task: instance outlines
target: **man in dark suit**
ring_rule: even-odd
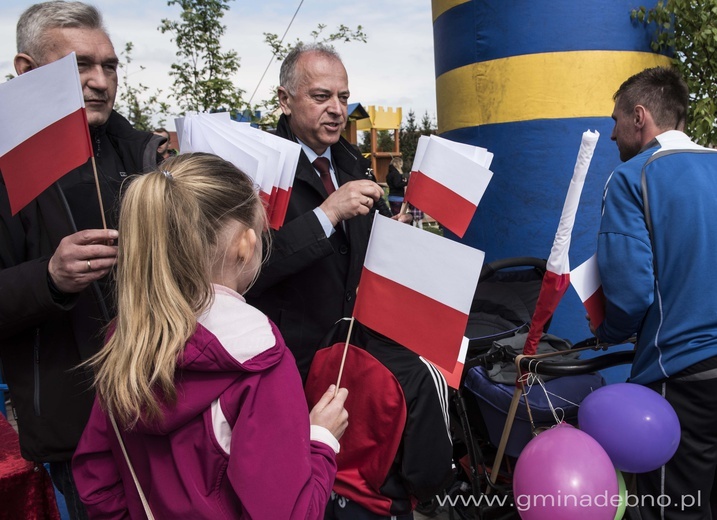
[[[299,143],[303,150],[299,162],[284,225],[273,234],[272,250],[257,282],[248,295],[249,302],[264,311],[278,326],[295,356],[300,372],[305,380],[316,349],[333,324],[342,317],[351,316],[373,218],[376,211],[390,218],[391,213],[382,197],[382,188],[374,182],[369,164],[352,145],[340,136],[347,120],[347,104],[349,93],[347,73],[338,55],[332,48],[319,44],[296,46],[282,63],[278,93],[282,112],[276,134]],[[324,168],[315,159],[324,157]],[[407,215],[400,220],[411,221]]]

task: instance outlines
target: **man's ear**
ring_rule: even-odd
[[[289,106],[289,102],[288,101],[290,96],[288,92],[285,87],[279,87],[277,93],[280,106],[284,115],[289,116],[291,115],[291,110]]]
[[[15,56],[14,60],[14,64],[15,70],[19,76],[29,71],[39,67],[39,66],[32,57],[24,53],[20,53]]]
[[[633,112],[634,124],[637,129],[641,129],[646,125],[649,113],[645,107],[641,105],[636,105]]]

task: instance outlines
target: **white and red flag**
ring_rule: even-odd
[[[376,214],[370,237],[353,316],[360,322],[410,349],[436,365],[452,372],[455,368],[466,327],[471,304],[485,255],[479,250]]]
[[[571,283],[582,301],[590,318],[592,325],[596,328],[601,324],[604,319],[605,313],[605,299],[601,283],[597,262],[597,256],[594,255],[582,264],[571,271],[570,277]]]
[[[92,157],[92,149],[75,52],[66,57],[28,72],[0,85],[0,166],[7,190],[12,214],[14,215],[60,178]]]
[[[581,194],[587,173],[599,136],[598,132],[585,131],[583,134],[580,148],[564,204],[558,228],[550,254],[547,262],[547,266],[523,351],[524,355],[532,355],[536,353],[538,343],[543,333],[545,325],[552,315],[570,283],[569,251],[572,232]]]
[[[453,146],[447,145],[443,139],[424,139],[425,147],[418,149],[405,195],[405,200],[429,215],[458,236],[463,237],[474,215],[478,205],[492,177],[492,172],[483,165],[489,161],[486,150],[475,147],[476,151],[484,151],[479,161]]]

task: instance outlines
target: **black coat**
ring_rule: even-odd
[[[0,181],[0,359],[18,419],[21,452],[24,458],[35,461],[67,461],[71,459],[87,420],[94,397],[91,387],[91,373],[74,368],[98,351],[103,342],[102,328],[111,317],[97,282],[58,305],[53,299],[48,284],[48,262],[62,238],[77,231],[73,216],[58,183],[54,184],[15,216],[11,216],[5,184]],[[134,130],[124,118],[113,112],[106,126],[106,132],[127,174],[137,173],[156,166],[159,136]],[[86,204],[99,212],[98,200],[90,198]],[[88,163],[80,169],[91,168]]]
[[[248,302],[263,311],[276,323],[295,357],[303,379],[307,376],[309,367],[322,338],[337,320],[343,317],[350,317],[352,313],[373,219],[376,210],[389,217],[391,212],[381,198],[368,215],[355,217],[344,222],[346,227],[339,225],[331,237],[327,238],[313,210],[322,204],[327,197],[323,184],[303,151],[300,157],[284,224],[279,230],[274,232],[271,252],[257,282],[247,296]],[[342,138],[330,148],[339,186],[353,180],[365,179],[371,176],[370,165],[350,143]],[[276,134],[290,140],[296,140],[285,117],[281,115]]]

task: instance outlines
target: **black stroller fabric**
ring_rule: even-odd
[[[532,317],[545,270],[545,261],[533,258],[516,258],[491,263],[484,266],[472,303],[465,335],[469,340],[468,359],[488,351],[496,340],[509,337],[523,330],[527,332],[527,327]]]
[[[510,361],[499,363],[495,363],[488,373],[489,378],[495,383],[508,384],[513,384],[516,382],[517,370],[514,362]],[[541,338],[538,344],[537,351],[537,355],[552,353],[558,351],[566,351],[570,350],[571,346],[570,342],[551,334],[544,333]],[[527,332],[523,332],[495,341],[489,352],[489,353],[501,348],[505,348],[515,355],[521,354],[528,334]],[[578,352],[573,352],[541,360],[540,363],[549,363],[561,360],[578,358]],[[544,382],[553,378],[550,376],[541,376]]]

